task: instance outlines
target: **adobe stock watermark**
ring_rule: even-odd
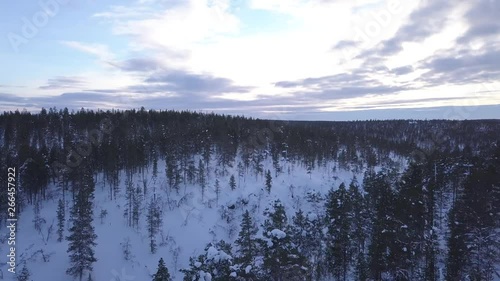
[[[356,56],[359,49],[365,48],[379,40],[385,30],[393,23],[395,18],[408,9],[408,2],[400,0],[386,0],[384,5],[377,9],[367,12],[365,16],[362,18],[362,22],[353,24],[353,36],[352,41],[356,43],[349,47],[343,48],[342,50],[345,61],[351,60]],[[420,0],[418,5],[425,5],[428,0]]]
[[[30,39],[32,39],[37,36],[40,30],[46,26],[47,26],[51,18],[55,17],[60,11],[62,6],[67,4],[72,0],[40,0],[38,3],[40,9],[35,12],[31,17],[22,17],[21,20],[22,24],[20,30],[16,32],[10,32],[7,34],[7,38],[12,48],[16,53],[19,52],[21,46],[28,43]]]
[[[58,161],[54,161],[51,165],[52,172],[57,177],[61,175],[65,172],[69,172],[81,165],[85,158],[89,156],[92,152],[92,146],[99,144],[104,134],[111,134],[115,128],[111,120],[107,118],[101,120],[99,125],[99,129],[90,130],[86,139],[81,141],[77,144],[67,149],[68,154],[67,155],[64,164]]]

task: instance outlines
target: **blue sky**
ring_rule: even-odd
[[[281,119],[342,120],[361,119],[414,118],[462,119],[500,118],[500,24],[497,19],[500,12],[500,2],[495,0],[460,1],[344,0],[333,1],[317,0],[129,0],[125,1],[67,0],[20,1],[0,2],[0,60],[0,110],[21,110],[38,111],[43,107],[72,108],[120,108],[185,109]]]

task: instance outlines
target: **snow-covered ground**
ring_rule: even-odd
[[[178,194],[167,188],[164,163],[160,161],[157,180],[152,180],[152,174],[145,175],[149,180],[147,197],[143,201],[139,229],[128,227],[124,216],[125,200],[125,176],[121,176],[119,197],[115,200],[110,199],[108,185],[104,186],[102,174],[97,176],[95,193],[94,224],[97,236],[95,253],[98,260],[94,265],[93,280],[104,281],[148,281],[156,271],[159,260],[162,256],[174,280],[182,280],[183,274],[178,270],[189,265],[189,257],[201,254],[207,243],[222,240],[232,243],[237,237],[243,211],[250,210],[258,224],[263,223],[263,211],[279,198],[286,208],[289,220],[300,207],[305,213],[316,213],[318,209],[307,201],[307,194],[317,192],[324,194],[333,187],[337,188],[341,182],[349,184],[354,175],[361,184],[363,176],[363,170],[357,174],[344,170],[331,171],[333,163],[329,163],[324,167],[316,167],[310,175],[300,164],[287,163],[279,177],[274,177],[270,194],[265,190],[265,177],[248,172],[240,181],[236,168],[229,168],[227,176],[219,178],[221,189],[219,201],[217,202],[214,188],[215,176],[212,171],[203,201],[200,187],[195,185],[182,185]],[[33,224],[34,211],[33,206],[27,206],[20,215],[16,243],[18,271],[22,270],[22,262],[26,262],[33,281],[58,280],[73,280],[65,273],[69,265],[67,241],[57,242],[57,220],[56,215],[57,203],[62,194],[57,186],[51,186],[51,199],[42,202],[40,215],[46,221],[40,233],[35,230]],[[146,223],[146,207],[152,195],[161,199],[163,221],[161,233],[157,235],[158,251],[154,254],[150,254]],[[2,250],[0,269],[3,273],[3,280],[15,280],[14,275],[7,271],[7,257]],[[124,260],[123,243],[129,239],[133,258],[129,261]],[[69,216],[69,208],[72,204],[71,195],[68,191],[66,195],[66,220]],[[238,187],[233,191],[229,186],[229,177],[235,175]],[[142,186],[142,175],[135,175],[133,182]],[[270,159],[264,162],[264,169],[273,171]],[[107,210],[107,216],[101,221],[100,216],[101,210]],[[6,239],[0,242],[2,249],[7,249]],[[70,225],[67,220],[65,236]],[[2,231],[7,235],[7,230],[2,227]],[[276,231],[276,235],[282,235]]]

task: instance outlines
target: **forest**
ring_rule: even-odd
[[[32,248],[18,246],[20,252],[15,280],[110,280],[103,250],[116,252],[120,265],[132,268],[134,279],[121,276],[111,280],[221,280],[269,280],[273,281],[304,280],[402,280],[500,280],[500,120],[374,120],[342,122],[270,120],[187,111],[133,110],[77,110],[49,108],[37,113],[14,111],[0,114],[0,178],[2,183],[8,182],[8,168],[15,168],[17,172],[16,214],[20,222],[18,237],[34,243]],[[8,202],[7,188],[2,188],[0,198],[0,245],[7,248]],[[43,265],[57,264],[60,278],[42,275]],[[213,224],[206,227],[206,233],[189,231],[213,214]],[[105,236],[124,234],[124,239],[111,245],[101,242],[119,239]],[[1,279],[10,277],[2,254]],[[180,243],[183,235],[201,247]]]

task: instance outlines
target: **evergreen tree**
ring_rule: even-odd
[[[494,166],[488,163],[483,167],[476,167],[472,169],[471,173],[465,183],[463,193],[456,202],[450,214],[450,236],[448,241],[447,280],[459,280],[467,277],[471,280],[493,280],[495,273],[495,267],[500,261],[500,237],[497,232],[500,226],[498,216],[500,208],[497,204],[500,198],[500,176],[499,169],[496,163],[497,159],[493,159]]]
[[[201,188],[202,194],[202,200],[204,200],[204,198],[206,187],[206,173],[204,164],[202,160],[200,158],[198,166],[198,182]]]
[[[395,233],[396,239],[393,243],[393,256],[396,278],[408,280],[424,279],[422,266],[423,262],[423,251],[425,248],[424,234],[427,226],[426,217],[426,198],[424,192],[426,188],[423,184],[425,178],[423,165],[417,164],[411,164],[401,179],[401,183],[399,184],[396,202],[396,211],[395,215],[398,224],[395,228]]]
[[[365,280],[368,278],[366,265],[365,250],[365,245],[368,231],[369,219],[367,215],[366,204],[365,200],[359,189],[359,187],[356,178],[353,178],[349,187],[348,193],[351,206],[351,236],[350,242],[351,252],[356,262],[354,264],[357,280]]]
[[[162,220],[159,207],[156,201],[157,200],[152,199],[148,207],[147,219],[148,231],[148,236],[150,240],[150,249],[151,253],[155,253],[156,251],[156,246],[157,248],[155,237],[156,235],[159,231],[161,226]]]
[[[305,214],[299,209],[293,218],[293,224],[291,227],[292,242],[300,253],[309,261],[310,267],[308,279],[312,279],[321,280],[323,276],[324,250],[323,243],[324,239],[323,230],[324,225],[322,222],[323,218],[319,217],[313,213]]]
[[[168,269],[165,265],[163,258],[160,258],[157,272],[155,273],[153,277],[153,281],[171,281],[170,273],[169,273]]]
[[[57,214],[58,226],[58,231],[57,229],[58,237],[58,242],[60,242],[62,241],[64,236],[65,220],[65,210],[64,203],[62,199],[59,199],[58,204]]]
[[[370,202],[372,211],[371,215],[373,219],[371,233],[371,239],[369,247],[369,262],[370,278],[377,280],[382,280],[382,276],[386,275],[393,276],[395,272],[394,263],[395,263],[393,253],[397,252],[395,248],[396,233],[396,229],[398,225],[396,222],[395,213],[396,196],[390,185],[389,180],[386,175],[380,173],[369,175],[365,180],[364,185],[368,187]]]
[[[235,243],[238,247],[238,255],[235,260],[237,265],[239,269],[238,276],[244,277],[246,281],[247,280],[255,278],[255,274],[250,270],[246,270],[255,267],[254,261],[257,256],[259,249],[258,242],[256,237],[258,230],[257,226],[256,226],[253,221],[250,213],[247,209],[243,215],[241,225],[241,229],[239,233],[238,237]]]
[[[127,239],[126,237],[122,243],[121,242],[124,258],[127,262],[128,261],[132,259],[134,257],[131,251],[131,246],[130,239],[128,236]]]
[[[141,189],[139,185],[138,184],[133,195],[133,200],[132,198],[133,203],[132,208],[132,225],[138,228],[140,219],[143,196]]]
[[[216,178],[214,186],[216,197],[216,205],[218,205],[220,194],[221,193],[219,180],[217,179]]]
[[[270,193],[272,186],[272,176],[270,170],[267,170],[266,175],[266,182],[265,187],[266,185],[266,191],[267,189],[268,193]]]
[[[234,175],[231,175],[229,182],[229,187],[232,189],[230,190],[235,190],[236,188],[236,181]]]
[[[82,171],[80,183],[78,187],[78,191],[75,202],[70,213],[70,220],[72,224],[71,228],[69,229],[70,235],[66,238],[69,243],[67,252],[70,253],[70,259],[71,267],[65,272],[74,277],[78,277],[81,281],[85,270],[92,271],[92,264],[97,261],[94,255],[94,247],[97,245],[95,241],[97,237],[92,224],[93,220],[93,203],[94,181],[89,169]]]
[[[28,269],[26,265],[25,263],[21,271],[17,276],[17,281],[30,281],[30,278],[31,274]]]
[[[307,271],[309,270],[305,257],[300,253],[293,243],[291,237],[291,229],[288,224],[287,217],[284,207],[278,199],[273,206],[273,210],[266,211],[267,218],[263,225],[263,234],[264,238],[261,242],[263,250],[263,264],[264,274],[272,280],[278,281],[291,280],[303,280],[308,275]]]
[[[238,172],[238,187],[242,186],[241,185],[241,179],[244,177],[245,173],[245,167],[242,162],[238,162],[237,168]]]
[[[35,203],[34,210],[34,217],[33,221],[35,230],[37,230],[38,233],[41,233],[42,227],[46,222],[46,220],[40,216],[40,202],[38,199]]]
[[[132,180],[128,178],[125,183],[126,188],[126,192],[125,196],[126,200],[126,207],[124,211],[124,215],[127,219],[127,223],[129,227],[133,225],[133,218],[134,198],[134,190]]]
[[[226,281],[235,280],[235,277],[231,276],[232,270],[231,246],[222,240],[216,244],[210,243],[206,246],[204,254],[198,256],[196,259],[192,257],[190,259],[190,265],[188,269],[182,269],[180,270],[184,275],[183,281],[201,280]]]
[[[329,272],[338,280],[346,281],[352,257],[352,251],[350,239],[351,233],[351,203],[344,183],[342,183],[337,190],[332,190],[329,192],[326,205],[328,234],[327,241],[327,258],[331,263],[329,266]]]

